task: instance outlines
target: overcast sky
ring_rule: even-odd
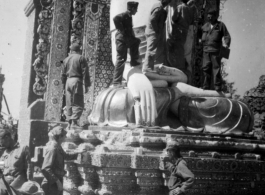
[[[20,97],[21,80],[23,64],[25,43],[25,32],[27,27],[26,24],[26,18],[24,14],[24,8],[28,1],[29,0],[0,0],[0,65],[2,65],[2,74],[4,74],[6,79],[4,83],[4,93],[7,99],[10,110],[12,115],[16,118],[18,118]],[[2,111],[7,113],[6,108],[3,101],[3,107]]]
[[[227,62],[227,71],[229,74],[228,80],[236,82],[237,94],[243,95],[245,91],[253,87],[257,86],[259,77],[263,74],[265,74],[265,66],[264,62],[265,54],[265,0],[228,0],[225,5],[223,19],[232,37],[231,54],[230,58]],[[5,74],[6,80],[4,83],[4,90],[12,115],[17,118],[19,111],[21,80],[24,54],[26,30],[26,18],[23,10],[28,1],[29,0],[0,0],[0,65],[2,65],[2,73]],[[7,112],[4,105],[3,111]],[[148,0],[139,0],[139,2],[143,1],[145,2]],[[118,1],[127,1],[125,0],[115,0]]]

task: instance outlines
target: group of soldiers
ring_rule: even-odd
[[[66,135],[66,132],[64,128],[60,126],[55,126],[49,133],[49,142],[46,144],[43,163],[42,164],[41,171],[44,177],[41,185],[34,180],[33,175],[33,169],[32,164],[30,158],[30,154],[28,146],[24,146],[19,144],[16,139],[14,139],[9,130],[4,127],[0,127],[0,145],[5,149],[0,159],[1,164],[0,177],[0,195],[22,195],[37,194],[43,192],[47,195],[58,195],[62,193],[63,189],[63,178],[66,173],[64,169],[64,163],[65,159],[76,159],[77,155],[87,151],[83,150],[72,152],[66,152],[62,149],[61,144],[64,140]]]
[[[196,19],[195,15],[197,10],[196,6],[196,0],[181,0],[181,2],[172,12],[168,5],[175,0],[159,0],[161,1],[153,5],[149,14],[145,32],[147,47],[145,58],[143,63],[142,72],[148,77],[153,74],[157,73],[154,67],[155,64],[161,63],[167,66],[176,68],[186,74],[187,78],[190,77],[189,72],[186,67],[185,52],[184,48],[186,41],[190,25],[194,24]],[[220,56],[220,51],[222,47],[229,48],[231,41],[230,35],[224,23],[217,20],[218,16],[218,12],[214,9],[210,9],[207,14],[207,18],[208,20],[199,31],[200,36],[199,38],[203,45],[203,63],[202,67],[203,77],[203,84],[202,88],[206,90],[212,89],[218,91],[222,91],[221,62],[222,56]],[[130,50],[131,60],[130,65],[135,66],[140,65],[139,52],[140,39],[136,38],[133,29],[132,20],[132,16],[136,14],[140,3],[131,1],[127,3],[127,11],[124,12],[115,16],[113,20],[117,30],[116,37],[116,43],[117,57],[114,72],[113,86],[118,87],[121,85],[123,71],[125,62],[126,62],[128,49]],[[162,62],[160,61],[161,52],[166,52],[165,56]],[[165,42],[166,47],[163,46],[162,42]],[[213,79],[213,86],[211,83]],[[224,38],[224,44],[222,41]]]
[[[149,14],[145,32],[147,44],[147,48],[144,63],[143,61],[142,72],[150,79],[161,78],[157,75],[161,74],[153,67],[160,63],[166,67],[172,67],[184,76],[178,81],[188,83],[190,74],[186,66],[184,47],[190,25],[194,24],[196,17],[196,0],[181,0],[181,3],[172,11],[168,6],[175,0],[161,0],[153,6]],[[220,50],[223,47],[229,48],[231,40],[230,35],[224,23],[217,20],[218,16],[218,12],[214,9],[209,9],[207,16],[208,20],[199,31],[201,35],[200,40],[203,45],[203,63],[202,67],[203,77],[203,84],[202,88],[206,90],[212,89],[221,92],[222,90],[221,62]],[[65,85],[65,90],[67,118],[69,128],[78,128],[78,121],[84,109],[84,88],[86,93],[90,85],[90,81],[87,61],[81,54],[81,46],[77,43],[73,43],[70,47],[70,54],[63,62],[62,80]],[[139,2],[129,1],[127,4],[127,11],[116,15],[113,19],[117,31],[115,37],[117,56],[114,70],[112,87],[121,87],[124,69],[127,58],[128,48],[131,57],[130,64],[133,68],[142,64],[139,52],[139,47],[141,40],[135,36],[133,29],[133,23],[132,16],[136,14],[138,10]],[[161,62],[160,60],[161,52],[167,53]],[[165,42],[166,47],[162,48],[162,42]]]
[[[154,4],[150,12],[145,32],[147,43],[147,50],[143,64],[142,71],[147,77],[153,74],[159,74],[154,67],[158,62],[157,58],[160,43],[165,40],[165,26],[168,21],[170,25],[169,36],[166,36],[166,50],[169,55],[164,62],[166,66],[170,66],[178,69],[188,76],[185,67],[184,45],[187,37],[189,26],[193,24],[194,20],[194,5],[195,0],[181,0],[181,2],[169,17],[167,6],[174,0],[160,0],[158,3]],[[0,182],[0,195],[15,194],[35,194],[39,189],[38,183],[32,181],[33,178],[28,147],[20,146],[16,140],[12,138],[11,134],[6,128],[0,128],[0,145],[6,149],[1,157],[0,161],[4,162]],[[81,54],[81,46],[77,43],[72,43],[70,47],[70,54],[63,62],[62,81],[65,85],[66,105],[67,110],[68,128],[74,129],[78,128],[78,121],[84,109],[84,88],[87,93],[90,85],[90,81],[87,61]],[[203,45],[203,64],[202,68],[204,80],[202,88],[206,90],[212,88],[217,91],[221,91],[222,78],[221,75],[221,60],[220,51],[221,47],[229,48],[231,40],[231,38],[225,24],[217,20],[218,15],[217,11],[210,9],[207,15],[208,22],[204,24],[201,30],[201,41]],[[127,4],[127,11],[117,15],[113,20],[117,30],[116,37],[116,42],[117,58],[114,71],[113,80],[113,87],[120,87],[122,82],[122,78],[128,50],[129,49],[131,58],[130,65],[135,66],[141,65],[139,51],[140,39],[136,38],[133,29],[132,16],[136,14],[139,6],[138,2],[129,1]],[[44,161],[41,169],[44,179],[41,185],[45,194],[54,195],[60,194],[63,191],[64,161],[65,157],[75,158],[77,154],[86,151],[80,151],[76,153],[68,154],[62,149],[61,144],[67,133],[62,127],[58,126],[49,131],[49,141],[46,146],[44,157]],[[165,160],[165,166],[171,173],[168,184],[170,195],[181,194],[191,187],[194,181],[194,175],[188,168],[185,161],[181,157],[178,143],[169,143],[166,149],[169,160]],[[213,79],[213,86],[210,85]]]
[[[9,130],[8,130],[0,126],[0,145],[5,148],[5,150],[0,159],[0,161],[3,165],[0,175],[0,195],[27,195],[36,194],[42,191],[47,195],[60,195],[64,189],[63,186],[63,178],[66,173],[64,169],[64,163],[65,159],[75,159],[77,155],[87,151],[83,150],[67,153],[62,149],[61,144],[64,140],[66,135],[66,132],[62,126],[55,126],[49,133],[49,141],[46,145],[41,171],[44,177],[41,185],[35,182],[33,176],[33,170],[30,159],[29,148],[26,146],[21,146],[12,136]],[[164,158],[165,168],[171,172],[171,175],[168,184],[170,195],[181,194],[185,193],[187,189],[191,188],[194,182],[194,175],[188,168],[180,153],[179,143],[172,141],[168,143],[166,150],[167,154],[167,158]],[[40,186],[41,186],[42,190],[40,190]]]

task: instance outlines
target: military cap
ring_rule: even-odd
[[[79,52],[81,50],[81,46],[77,43],[72,43],[70,47],[70,50],[73,51]]]
[[[179,145],[180,144],[176,141],[169,141],[167,144],[166,151],[171,150],[175,150],[179,151],[180,150]]]
[[[53,129],[49,132],[52,133],[54,135],[61,136],[65,136],[67,133],[62,126],[57,126],[53,127]]]
[[[25,194],[30,195],[35,193],[39,191],[39,188],[36,182],[30,181],[28,181],[24,183],[18,191],[22,193],[23,194]]]
[[[0,128],[0,138],[1,138],[7,135],[11,135],[11,132],[8,130],[4,128]]]
[[[212,8],[208,11],[208,14],[213,15],[217,15],[217,13],[216,9]]]
[[[130,1],[128,2],[127,3],[127,10],[130,10],[134,8],[137,9],[138,7],[139,2],[138,4],[138,2]]]

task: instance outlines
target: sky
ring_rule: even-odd
[[[236,93],[242,96],[246,91],[258,85],[259,78],[261,75],[265,75],[265,6],[265,0],[228,0],[225,4],[222,20],[226,25],[230,33],[232,38],[230,58],[227,62],[227,72],[229,73],[228,80],[231,82],[235,82],[235,88],[238,88]]]
[[[226,61],[226,69],[229,74],[228,79],[229,82],[235,82],[235,88],[237,88],[237,94],[242,96],[245,92],[247,90],[258,85],[258,81],[260,76],[265,73],[265,17],[265,0],[227,0],[223,11],[222,20],[226,25],[232,37],[231,50],[230,59]],[[2,73],[5,74],[4,93],[7,99],[10,110],[14,118],[18,118],[22,78],[24,59],[24,53],[27,24],[26,23],[27,19],[24,13],[24,8],[28,2],[28,0],[0,0],[0,64],[2,67]],[[146,4],[148,0],[137,0],[144,5]],[[126,5],[125,0],[114,0],[120,3],[121,2]],[[3,102],[3,112],[8,113]],[[144,21],[139,16],[136,20]],[[141,10],[147,13],[147,9],[143,9]]]
[[[0,60],[0,64],[2,67],[2,72],[5,76],[5,81],[3,86],[5,95],[8,103],[9,107],[11,113],[14,118],[18,119],[19,108],[22,78],[22,73],[24,61],[24,54],[26,31],[27,27],[26,23],[27,19],[23,10],[29,0],[0,0]],[[8,113],[6,108],[4,102],[2,102],[3,107],[2,111],[5,113]]]

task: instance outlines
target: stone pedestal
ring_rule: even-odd
[[[164,195],[168,194],[167,183],[170,174],[164,168],[163,158],[165,157],[165,153],[164,149],[167,142],[174,140],[180,142],[181,154],[189,167],[195,175],[195,185],[185,193],[189,195],[206,194],[263,194],[265,190],[262,184],[265,179],[265,163],[263,154],[265,150],[265,141],[261,141],[251,136],[248,137],[236,136],[231,137],[219,135],[209,135],[190,133],[184,131],[180,132],[142,129],[117,129],[92,127],[88,130],[75,134],[75,141],[78,135],[82,141],[76,142],[71,140],[68,135],[67,143],[68,148],[64,146],[65,149],[70,150],[86,146],[90,151],[79,155],[75,161],[66,161],[66,165],[65,169],[67,173],[64,179],[65,194],[113,194],[118,195],[125,194],[152,195],[150,194]],[[74,143],[75,147],[69,147],[70,143]],[[83,135],[87,135],[85,141]]]
[[[265,190],[262,184],[265,180],[265,164],[263,155],[265,150],[265,142],[251,136],[247,137],[197,134],[184,131],[138,129],[89,126],[84,132],[69,132],[67,149],[73,150],[79,147],[89,147],[89,152],[79,155],[77,159],[72,161],[66,161],[66,174],[64,180],[65,194],[92,194],[109,194],[118,195],[122,194],[135,195],[156,194],[162,195],[168,193],[166,185],[169,175],[164,169],[162,160],[165,155],[163,150],[169,140],[177,140],[180,144],[183,156],[191,170],[195,173],[196,181],[194,187],[187,192],[187,194],[265,194]],[[69,44],[73,42],[83,43],[83,54],[88,60],[92,84],[88,92],[85,96],[85,109],[81,122],[85,122],[96,97],[102,89],[108,87],[111,82],[114,67],[111,60],[111,38],[109,26],[110,18],[110,0],[55,0],[51,1],[39,0],[32,0],[28,6],[27,13],[29,24],[24,70],[19,129],[19,142],[29,145],[31,154],[33,156],[35,147],[44,146],[48,141],[48,130],[57,123],[65,127],[67,123],[61,123],[61,110],[64,105],[63,98],[63,88],[60,80],[61,60],[67,56]],[[198,46],[195,33],[194,38],[195,52],[190,59],[193,65],[193,82],[198,83],[199,68],[202,61],[200,52],[202,48]],[[203,17],[210,7],[218,7],[219,0],[207,0],[207,6],[203,7],[202,1],[198,1],[198,6]],[[141,46],[142,56],[144,53],[144,42]],[[143,28],[139,28],[139,34],[143,34]],[[198,24],[195,28],[195,32],[200,27]],[[35,165],[41,166],[41,161]]]

